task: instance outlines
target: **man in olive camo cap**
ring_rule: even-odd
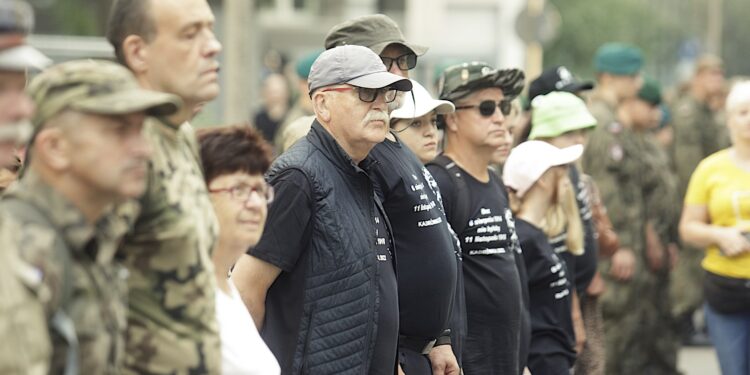
[[[512,217],[501,180],[489,169],[494,153],[502,147],[507,154],[512,143],[512,138],[504,117],[510,113],[511,101],[522,91],[525,73],[516,69],[498,70],[483,62],[467,62],[449,67],[442,73],[438,85],[440,99],[452,101],[457,111],[444,116],[446,139],[445,152],[428,166],[440,189],[448,221],[460,240],[463,259],[464,288],[466,299],[466,337],[460,354],[465,374],[502,374],[519,373],[525,367],[526,349],[529,338],[529,321],[525,311],[524,299],[525,282],[521,276],[516,257],[521,255]]]
[[[142,132],[146,115],[160,116],[169,115],[179,110],[179,100],[175,96],[141,89],[130,72],[119,64],[103,61],[83,60],[64,63],[50,68],[33,79],[28,90],[36,105],[36,111],[32,121],[34,128],[25,175],[0,200],[0,247],[17,251],[30,266],[26,273],[28,281],[38,284],[40,292],[34,301],[18,307],[17,314],[46,311],[48,324],[24,327],[26,338],[31,331],[48,338],[51,348],[50,373],[120,374],[124,353],[126,298],[126,272],[113,258],[120,239],[129,228],[123,221],[115,220],[114,208],[132,215],[139,209],[135,204],[115,204],[141,196],[145,189],[147,165],[151,150]],[[4,335],[4,342],[11,341],[28,351],[39,351],[50,346],[38,348],[18,337]]]

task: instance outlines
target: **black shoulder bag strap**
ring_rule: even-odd
[[[455,162],[443,154],[440,154],[433,160],[428,163],[428,165],[435,165],[439,166],[445,170],[449,176],[454,187],[452,196],[450,198],[453,203],[452,205],[453,211],[450,218],[448,218],[450,223],[457,224],[453,228],[456,234],[460,235],[466,227],[471,214],[470,207],[468,186],[460,169]]]

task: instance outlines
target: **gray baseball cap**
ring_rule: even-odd
[[[379,56],[367,47],[355,45],[344,45],[324,51],[315,61],[312,66],[308,79],[308,86],[310,95],[319,88],[341,84],[345,84],[365,88],[378,88],[391,87],[399,91],[410,91],[412,87],[411,80],[388,72]]]
[[[50,65],[52,61],[37,50],[26,43],[25,37],[32,31],[34,20],[32,7],[25,1],[17,0],[2,0],[0,3],[0,35],[7,37],[4,42],[0,44],[0,70],[13,71],[23,71],[27,69],[41,70]]]

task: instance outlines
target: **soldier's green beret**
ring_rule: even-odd
[[[399,44],[404,46],[412,51],[419,56],[423,55],[429,48],[422,46],[406,42],[404,36],[395,21],[383,14],[375,14],[358,17],[344,22],[334,26],[328,33],[324,41],[324,45],[327,50],[342,45],[355,45],[364,46],[369,48],[379,55],[388,46],[392,44]]]
[[[554,91],[548,94],[538,96],[532,100],[531,104],[532,118],[531,122],[532,126],[528,139],[549,138],[556,137],[570,131],[592,128],[596,126],[597,122],[588,110],[584,101],[572,93]]]
[[[638,93],[638,97],[643,100],[655,106],[661,105],[662,99],[660,86],[658,82],[649,78],[645,78],[642,86]]]
[[[492,67],[488,63],[474,61],[455,65],[446,68],[442,73],[438,82],[439,99],[444,100],[455,101],[465,97],[475,91],[486,88],[495,87],[500,88],[507,99],[512,99],[519,95],[523,89],[525,76],[523,71],[516,69],[503,69],[499,70]]]
[[[633,75],[637,73],[641,70],[644,60],[643,55],[640,49],[632,45],[621,43],[604,43],[596,52],[594,58],[594,64],[596,71],[618,75]]]
[[[76,60],[53,66],[37,76],[30,83],[28,91],[36,106],[36,110],[32,122],[36,129],[56,114],[66,109],[71,109],[87,113],[107,115],[120,115],[143,111],[152,116],[167,116],[176,112],[181,107],[181,100],[173,95],[140,88],[135,78],[129,70],[119,64],[101,60]]]
[[[295,69],[296,67],[296,72],[298,76],[303,79],[307,79],[309,75],[312,66],[314,62],[318,57],[322,51],[317,51],[307,55],[300,59],[296,64]]]

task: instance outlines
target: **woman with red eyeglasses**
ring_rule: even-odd
[[[273,199],[273,189],[265,182],[264,175],[271,163],[271,146],[263,139],[261,134],[248,126],[216,128],[199,134],[200,152],[210,198],[220,225],[220,232],[212,257],[218,289],[216,295],[216,314],[220,330],[223,374],[279,375],[280,368],[274,356],[261,338],[251,317],[229,275],[237,259],[259,241],[265,225],[268,205]]]

